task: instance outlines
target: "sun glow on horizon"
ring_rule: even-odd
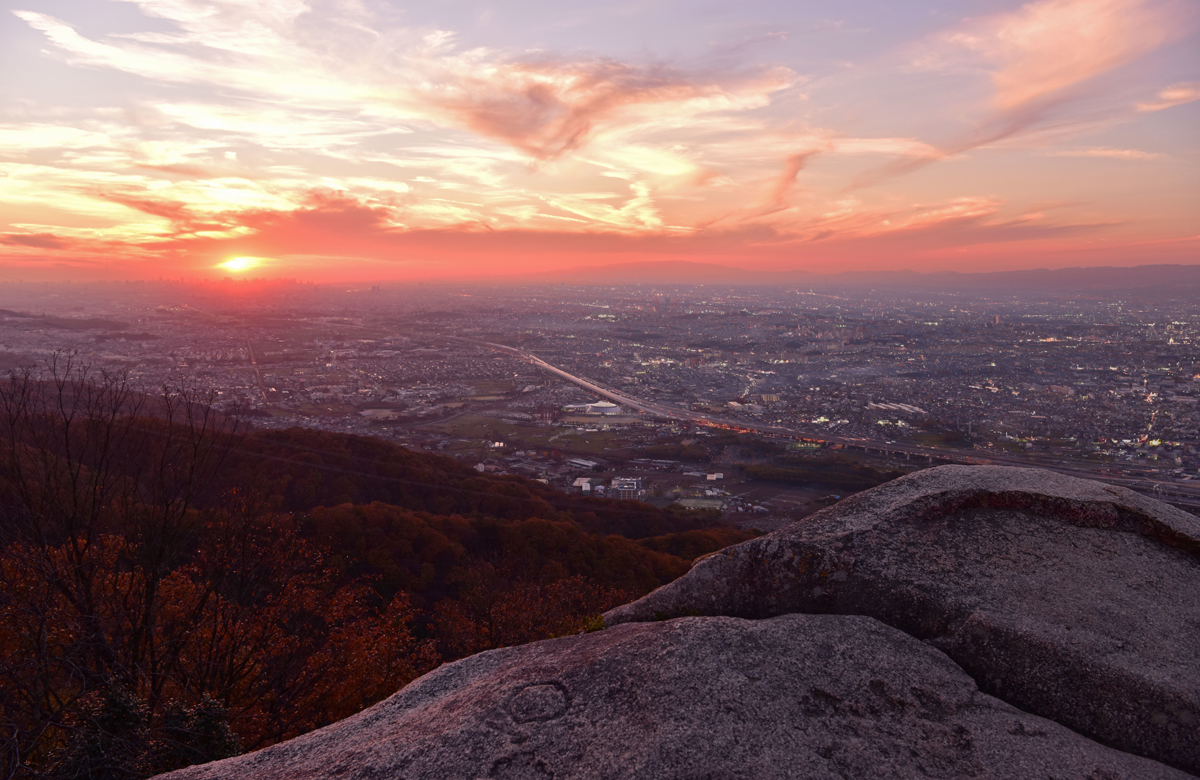
[[[216,265],[217,268],[221,268],[233,272],[244,272],[262,266],[265,262],[263,258],[244,256],[232,258]]]

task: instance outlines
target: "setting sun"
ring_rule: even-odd
[[[263,261],[261,258],[241,256],[233,258],[218,264],[217,267],[230,271],[237,272],[243,272],[263,265]]]

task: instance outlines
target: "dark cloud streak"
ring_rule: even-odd
[[[0,234],[0,244],[49,249],[59,249],[67,247],[68,243],[63,239],[48,233],[39,234]]]

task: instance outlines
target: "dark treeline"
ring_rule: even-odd
[[[419,453],[373,438],[295,428],[286,430],[257,432],[244,437],[229,457],[230,463],[214,486],[216,496],[236,485],[250,484],[280,510],[302,513],[313,507],[382,502],[441,515],[487,516],[507,520],[535,517],[571,521],[592,532],[640,538],[708,527],[715,521],[708,513],[657,509],[641,502],[586,498],[565,494],[546,485],[519,477],[483,475],[447,456]]]
[[[772,464],[746,464],[741,467],[744,473],[757,479],[798,484],[821,484],[848,491],[861,491],[884,483],[904,475],[902,471],[876,469],[853,461],[832,457],[819,460],[800,458],[791,458]]]
[[[43,369],[0,379],[0,778],[136,778],[265,746],[332,722],[371,705],[439,663],[486,649],[578,632],[597,624],[599,613],[684,574],[693,558],[752,536],[714,523],[712,515],[659,510],[637,502],[572,497],[520,478],[484,476],[446,457],[418,454],[374,439],[301,430],[255,432],[213,410],[204,396],[176,388],[148,396],[134,391],[122,376],[91,372],[62,355]]]

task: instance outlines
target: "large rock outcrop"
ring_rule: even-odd
[[[761,621],[716,617],[620,626],[592,634],[488,652],[439,668],[370,710],[321,730],[259,752],[171,773],[170,780],[443,780],[625,780],[918,778],[1184,778],[1184,774],[1161,764],[1104,747],[1050,721],[1020,711],[978,691],[973,681],[942,653],[870,617],[788,615]]]
[[[853,497],[804,521],[698,561],[687,576],[605,616],[610,627],[600,632],[493,651],[445,665],[357,716],[266,750],[173,773],[170,780],[546,778],[985,778],[1179,778],[1200,770],[1200,519],[1129,491],[1034,470],[991,467],[945,467],[916,473]]]
[[[850,498],[799,523],[706,557],[682,578],[605,616],[609,624],[694,614],[761,618],[790,613],[829,613],[871,616],[945,651],[990,694],[1119,749],[1155,758],[1200,775],[1200,519],[1125,489],[1033,469],[949,466],[914,473]]]

